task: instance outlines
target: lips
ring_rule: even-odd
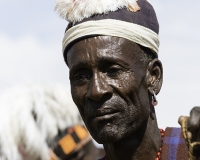
[[[103,121],[111,119],[119,113],[119,110],[111,109],[102,109],[100,110],[96,110],[96,112],[93,112],[93,115],[91,117],[92,120],[99,121]]]
[[[100,121],[111,120],[121,115],[120,113],[123,109],[126,104],[122,99],[118,97],[113,95],[112,98],[104,102],[105,101],[86,101],[85,110],[84,108],[85,113],[85,117],[87,117],[89,123],[90,120],[91,121],[95,122],[95,123]]]

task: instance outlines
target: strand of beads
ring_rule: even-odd
[[[155,160],[160,160],[162,148],[162,145],[164,137],[164,130],[162,129],[160,129],[161,139],[161,146],[157,154],[157,156]]]

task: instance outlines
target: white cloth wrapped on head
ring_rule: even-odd
[[[74,26],[66,31],[65,35],[63,39],[63,53],[68,45],[74,41],[81,38],[81,37],[85,37],[95,35],[99,35],[114,36],[124,38],[148,48],[158,54],[159,44],[159,39],[158,34],[151,30],[145,27],[133,23],[112,19],[103,19],[105,20],[90,21],[84,22]]]

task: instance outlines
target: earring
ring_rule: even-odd
[[[158,102],[156,98],[156,96],[154,91],[153,89],[152,101],[152,105],[155,106],[159,103]]]

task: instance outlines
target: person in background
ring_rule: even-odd
[[[59,84],[34,84],[36,85],[25,86],[21,86],[9,89],[0,96],[0,160],[89,160],[96,159],[104,155],[104,152],[102,148],[97,148],[94,144],[92,139],[84,126],[81,118],[71,98],[71,96],[66,86]]]

